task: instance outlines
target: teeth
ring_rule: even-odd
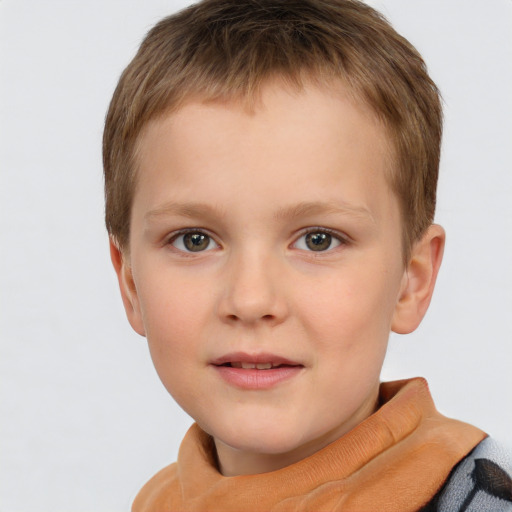
[[[237,362],[231,362],[231,367],[235,368],[248,369],[254,369],[265,370],[270,369],[273,367],[272,363],[259,363]]]

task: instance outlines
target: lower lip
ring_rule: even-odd
[[[273,369],[262,370],[254,369],[246,369],[223,366],[213,366],[225,381],[234,386],[239,388],[251,390],[262,390],[271,388],[298,375],[303,370],[303,366],[289,366],[277,367]]]

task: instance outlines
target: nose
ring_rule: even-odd
[[[233,254],[225,270],[224,288],[218,306],[218,314],[224,322],[252,325],[260,324],[275,325],[283,322],[288,315],[289,307],[286,297],[285,274],[278,257],[274,257],[262,254],[256,250],[247,250],[240,254]]]

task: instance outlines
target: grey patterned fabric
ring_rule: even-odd
[[[423,508],[421,512],[512,512],[512,455],[491,438],[487,438],[477,445],[474,450],[457,465],[441,491],[427,506]]]

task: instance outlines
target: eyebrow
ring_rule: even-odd
[[[273,216],[275,220],[291,219],[321,214],[338,214],[347,215],[364,220],[368,220],[375,224],[375,219],[370,210],[364,206],[355,205],[342,201],[333,200],[325,202],[320,201],[306,202],[302,202],[295,205],[282,207],[277,210]],[[203,218],[205,217],[214,218],[222,216],[222,209],[209,204],[190,202],[181,203],[177,202],[168,202],[146,213],[144,217],[146,221],[151,221],[160,217],[171,216],[178,216],[190,218]]]
[[[374,217],[369,209],[364,206],[354,205],[349,202],[332,200],[325,202],[320,201],[308,202],[302,202],[294,206],[280,208],[274,215],[276,220],[310,216],[320,214],[339,214],[348,215],[359,218],[369,220],[373,223],[375,223]]]
[[[147,221],[150,221],[159,217],[170,216],[177,216],[191,218],[206,217],[204,216],[213,217],[222,216],[222,209],[209,205],[209,204],[190,202],[183,203],[175,202],[168,202],[146,213],[143,218]]]

